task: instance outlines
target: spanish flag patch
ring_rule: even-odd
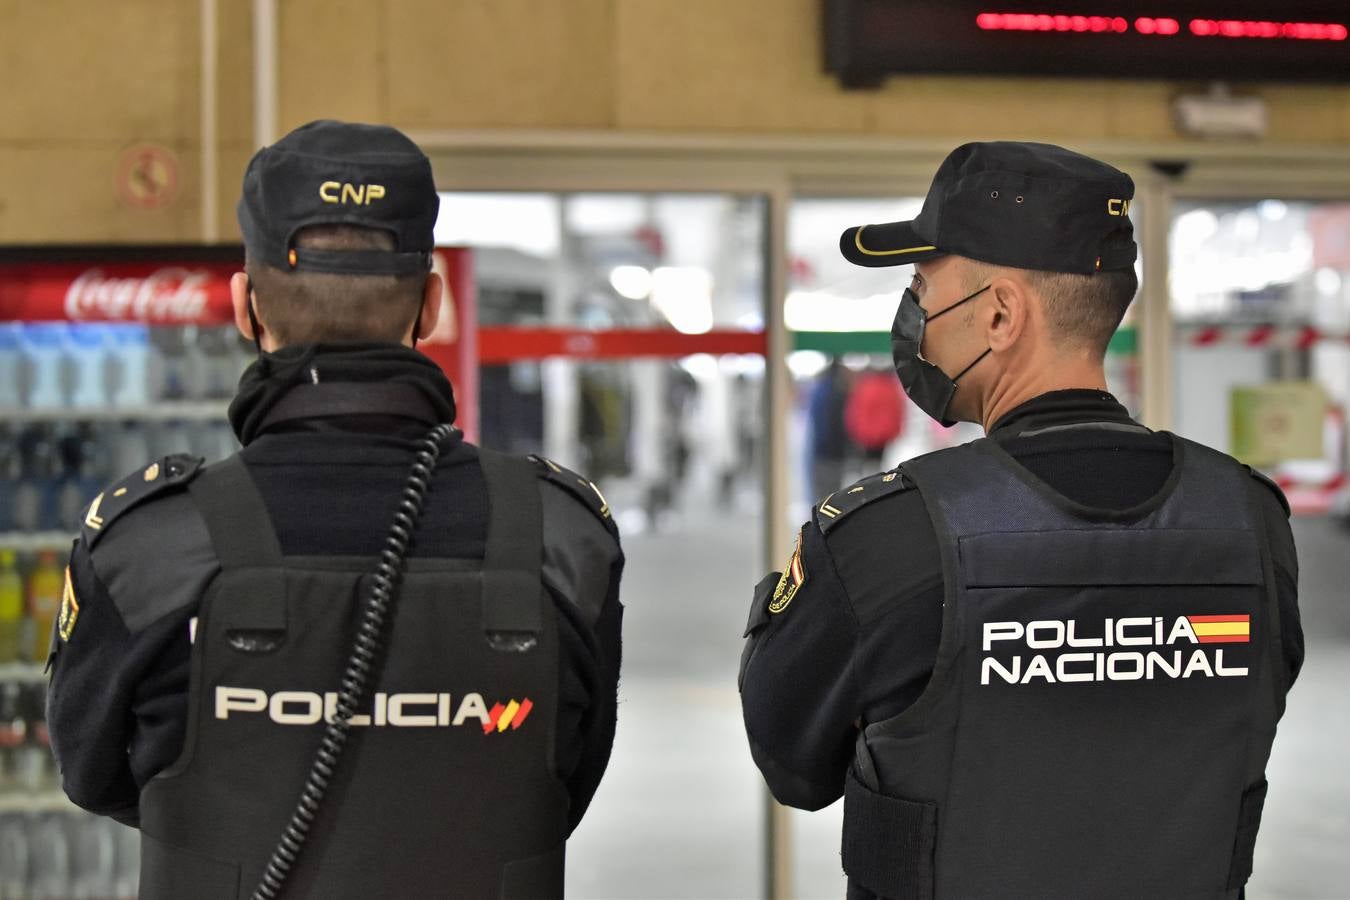
[[[1187,617],[1193,631],[1199,643],[1233,643],[1250,641],[1250,615],[1193,615]]]
[[[785,610],[806,580],[806,574],[801,557],[801,548],[802,538],[799,532],[796,546],[789,562],[781,575],[768,608],[769,614],[779,614]]]

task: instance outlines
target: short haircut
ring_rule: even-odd
[[[1016,269],[1026,280],[1042,300],[1047,317],[1058,338],[1081,348],[1104,355],[1112,337],[1118,328],[1138,290],[1138,277],[1133,267],[1121,270],[1100,271],[1090,275],[1023,269]],[[966,275],[967,290],[974,291],[989,283],[1003,269],[1012,269],[970,260]]]
[[[255,291],[258,314],[275,341],[281,346],[304,343],[358,341],[401,342],[416,319],[423,298],[426,276],[422,274],[402,275],[350,275],[303,270],[284,271],[246,257],[245,267]],[[296,247],[336,251],[396,249],[392,235],[384,230],[347,225],[309,226],[298,231],[293,242]]]

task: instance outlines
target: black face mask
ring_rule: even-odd
[[[959,380],[993,350],[989,348],[955,377],[949,377],[937,366],[922,357],[920,350],[927,323],[946,314],[989,289],[988,284],[930,318],[918,302],[917,295],[909,287],[905,290],[891,330],[893,358],[900,381],[906,393],[920,409],[947,428],[956,422],[947,418],[947,411]]]

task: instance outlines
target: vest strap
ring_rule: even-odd
[[[244,463],[237,454],[207,469],[188,485],[189,492],[205,522],[215,552],[222,569],[222,595],[231,599],[218,607],[228,629],[248,631],[284,631],[286,627],[286,583],[279,542],[272,527],[269,513]]]
[[[488,634],[505,632],[538,635],[543,628],[542,599],[542,506],[535,468],[529,461],[479,448],[480,464],[487,484],[490,510],[483,573],[483,628]]]
[[[204,520],[218,559],[223,569],[247,567],[281,566],[282,558],[279,542],[272,527],[269,513],[246,466],[237,454],[219,463],[208,467],[189,486],[189,491]]]

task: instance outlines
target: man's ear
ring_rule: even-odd
[[[1015,344],[1028,328],[1031,301],[1025,284],[1019,279],[1006,276],[1001,276],[994,279],[990,286],[992,315],[988,327],[988,339],[990,348],[995,352],[1005,352]]]
[[[416,337],[417,340],[425,340],[435,331],[442,310],[443,282],[439,274],[433,272],[428,275],[423,294]]]
[[[248,275],[242,271],[234,274],[230,280],[230,290],[235,324],[242,336],[249,341],[254,341],[256,337],[252,322],[249,314],[249,305],[252,300],[250,293],[250,281]]]

